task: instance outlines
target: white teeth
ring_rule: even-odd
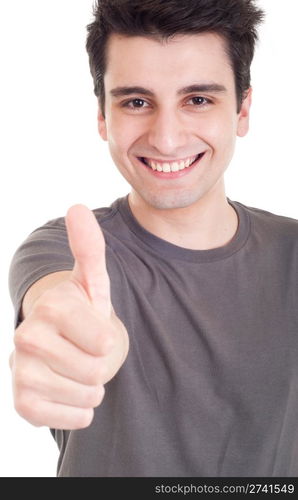
[[[158,163],[160,162],[149,160],[151,159],[146,159],[146,164],[152,168],[153,170],[157,170],[159,172],[163,172],[167,173],[172,172],[176,172],[185,168],[187,168],[197,159],[197,155],[193,157],[189,158],[186,160],[182,160],[178,162],[177,161],[172,163]]]

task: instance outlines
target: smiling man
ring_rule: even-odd
[[[130,37],[115,34],[110,37],[107,48],[107,65],[104,82],[106,96],[105,103],[105,115],[99,112],[99,130],[103,139],[108,140],[112,157],[122,174],[133,188],[128,200],[134,215],[145,228],[162,238],[167,234],[167,240],[194,249],[212,248],[225,243],[235,234],[237,226],[237,215],[225,197],[223,174],[231,159],[237,135],[243,135],[247,132],[250,101],[250,90],[248,90],[238,113],[234,75],[223,38],[211,32],[193,35],[177,35],[163,44],[159,39],[138,36]],[[173,82],[173,74],[179,76]]]
[[[225,192],[224,175],[233,155],[236,139],[248,133],[251,100],[250,69],[257,34],[255,30],[263,15],[253,0],[98,0],[93,23],[88,26],[87,48],[99,106],[98,125],[100,136],[108,143],[113,161],[132,188],[129,194],[109,206],[91,211],[80,204],[70,208],[65,218],[55,219],[34,231],[16,252],[10,270],[11,295],[16,309],[15,349],[10,358],[16,411],[31,423],[50,427],[60,449],[59,476],[296,476],[298,466],[297,289],[298,222],[229,200]]]

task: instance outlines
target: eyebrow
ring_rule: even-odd
[[[203,83],[201,84],[194,84],[183,88],[178,91],[178,95],[183,95],[196,92],[205,92],[218,93],[222,93],[227,92],[227,90],[225,86],[220,84],[214,83]]]
[[[226,87],[220,84],[214,83],[203,83],[199,84],[193,84],[185,87],[178,90],[177,95],[185,95],[191,93],[200,92],[222,93],[227,92]],[[114,97],[118,97],[127,96],[135,94],[140,94],[145,96],[154,97],[154,92],[150,90],[140,86],[121,86],[115,88],[110,91],[110,94]]]

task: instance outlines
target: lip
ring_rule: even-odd
[[[151,167],[146,165],[140,158],[140,157],[137,158],[139,163],[148,171],[154,176],[158,178],[166,180],[175,179],[183,177],[188,174],[196,168],[202,159],[205,155],[205,152],[201,152],[203,153],[200,153],[198,159],[190,166],[176,172],[158,172],[157,170],[153,170]]]

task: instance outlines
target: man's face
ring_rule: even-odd
[[[237,114],[236,92],[233,73],[223,40],[215,34],[206,33],[197,35],[180,35],[164,43],[149,38],[112,35],[107,48],[107,68],[104,80],[105,88],[105,119],[99,111],[99,131],[103,139],[108,141],[111,155],[120,172],[132,187],[133,196],[157,209],[170,209],[191,206],[213,191],[222,190],[224,173],[232,157],[237,135],[242,136],[247,133],[250,95],[244,100],[241,111]]]

